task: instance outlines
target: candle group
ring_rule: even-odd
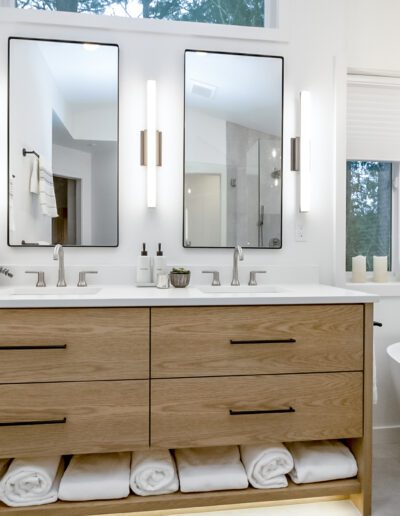
[[[386,282],[387,280],[387,256],[374,256],[373,259],[373,278],[374,282]]]
[[[373,256],[373,281],[381,283],[382,282],[387,282],[388,278],[388,263],[387,256]],[[361,283],[366,282],[367,277],[366,264],[366,257],[360,255],[352,258],[352,282],[357,283]]]

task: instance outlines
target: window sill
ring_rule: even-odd
[[[366,282],[364,283],[357,283],[347,282],[345,286],[351,290],[357,290],[362,291],[368,293],[379,295],[381,297],[400,297],[400,281],[389,281],[385,283]]]

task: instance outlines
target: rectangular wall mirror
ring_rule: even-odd
[[[8,183],[9,191],[8,228],[8,245],[13,246],[47,246],[59,243],[68,246],[118,246],[118,96],[119,50],[117,45],[22,38],[9,38],[8,109]]]
[[[282,142],[283,120],[283,57],[278,57],[186,50],[185,55],[185,129],[183,246],[188,247],[233,247],[238,244],[250,248],[282,248]]]

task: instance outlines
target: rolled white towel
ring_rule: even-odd
[[[357,475],[358,470],[356,461],[350,450],[341,442],[336,440],[326,440],[324,441],[296,442],[286,444],[293,457],[294,467],[290,474],[291,480],[297,484],[305,483],[326,481],[353,477]]]
[[[155,450],[153,451],[147,450],[132,453],[130,480],[130,487],[134,493],[141,496],[166,494],[178,491],[179,487],[179,481],[174,460],[169,450]]]
[[[238,446],[223,446],[219,447],[178,449],[175,452],[180,485],[181,492],[193,492],[212,491],[234,489],[244,489],[248,487],[247,475],[241,462]]]
[[[25,506],[49,504],[57,501],[59,484],[64,468],[64,462],[60,456],[52,457],[28,458],[13,459],[6,473],[0,482],[0,499],[7,505],[13,507],[21,507]]]
[[[274,444],[269,444],[245,445],[240,446],[240,454],[250,483],[253,487],[261,489],[266,488],[274,488],[287,487],[288,483],[285,475],[291,471],[293,467],[293,460],[291,455],[287,448],[281,443]]]
[[[100,500],[126,498],[129,494],[129,487],[130,465],[131,454],[128,452],[122,452],[118,453],[92,454],[73,456],[60,483],[59,496],[60,500],[71,501]]]

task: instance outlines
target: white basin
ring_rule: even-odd
[[[83,295],[93,295],[99,293],[102,289],[99,287],[18,287],[20,288],[15,288],[11,291],[11,295],[16,296],[45,296],[50,295],[54,296]]]
[[[203,293],[222,294],[274,294],[282,292],[283,290],[275,286],[271,285],[261,285],[251,286],[247,285],[233,286],[228,285],[226,286],[210,286],[198,287]]]

